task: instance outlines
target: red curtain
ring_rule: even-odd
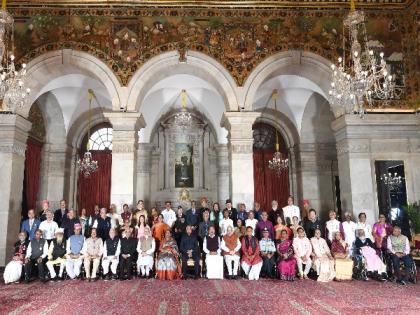
[[[93,214],[94,205],[98,204],[99,206],[108,208],[110,205],[111,183],[111,175],[112,155],[112,151],[91,151],[93,160],[98,161],[98,170],[92,174],[91,174],[89,178],[85,178],[83,174],[79,174],[78,187],[78,206],[79,212],[82,208],[86,208],[88,216]]]
[[[271,160],[275,151],[273,150],[254,150],[253,156],[254,166],[254,200],[260,203],[263,210],[270,210],[272,200],[277,200],[280,207],[282,207],[287,204],[287,199],[289,195],[289,177],[287,169],[279,176],[273,171],[268,168],[269,160]]]
[[[41,160],[42,152],[42,143],[30,137],[28,137],[26,150],[25,155],[25,168],[24,173],[25,181],[25,185],[24,189],[25,193],[26,205],[27,209],[36,209],[36,204],[39,187],[40,177]]]

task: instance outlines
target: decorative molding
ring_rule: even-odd
[[[136,147],[135,143],[131,142],[129,143],[121,142],[121,143],[113,141],[113,145],[112,152],[113,154],[126,153],[133,153],[137,150]]]
[[[248,142],[250,143],[237,143],[231,142],[230,146],[232,154],[251,154],[252,156],[253,150],[253,142],[251,141]]]
[[[26,144],[20,143],[6,144],[0,143],[0,153],[11,154],[9,153],[15,154],[19,156],[25,156],[26,148]]]
[[[337,154],[340,155],[348,153],[369,153],[370,151],[370,145],[365,143],[361,144],[355,143],[347,143],[345,143],[341,142],[337,143]]]

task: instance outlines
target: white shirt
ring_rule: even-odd
[[[247,227],[249,226],[253,228],[253,236],[255,233],[256,226],[258,222],[258,220],[254,218],[255,219],[250,220],[252,219],[246,219],[245,222],[245,226]]]
[[[357,227],[356,223],[352,221],[348,222],[349,221],[345,221],[341,223],[344,231],[345,236],[345,240],[346,242],[349,246],[351,249],[353,246],[353,244],[356,238],[356,233]]]
[[[364,230],[365,234],[365,237],[371,239],[373,241],[374,239],[372,233],[372,226],[368,223],[366,223],[358,222],[356,228],[356,232],[361,229]]]
[[[161,213],[163,216],[164,222],[171,227],[176,220],[176,215],[174,210],[170,209],[164,209]]]
[[[341,222],[336,219],[332,220],[330,220],[326,222],[326,227],[328,231],[328,235],[327,236],[328,240],[332,242],[333,238],[335,237],[335,233],[340,231],[340,226]]]
[[[109,213],[106,215],[111,218],[111,228],[113,228],[113,229],[117,227],[119,223],[119,218],[120,216],[116,213],[113,214]]]
[[[299,221],[301,220],[300,217],[300,208],[294,205],[289,205],[283,208],[284,219],[285,217],[286,222],[283,224],[292,223],[292,219],[294,215],[295,216],[298,217]],[[286,218],[289,218],[290,222],[287,222]]]
[[[40,231],[41,229],[43,233],[43,238],[47,240],[51,240],[55,238],[55,232],[57,228],[58,230],[58,225],[55,221],[51,220],[52,221],[45,220],[43,221],[42,221],[39,227]]]
[[[219,223],[220,230],[220,234],[223,236],[227,234],[227,229],[230,225],[233,229],[233,223],[232,219],[227,219],[223,218]]]
[[[301,238],[299,237],[295,237],[293,241],[293,248],[295,252],[295,255],[300,258],[301,257],[305,256],[309,259],[312,252],[312,246],[310,240],[306,237]]]

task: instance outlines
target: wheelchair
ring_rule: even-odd
[[[366,261],[362,254],[355,254],[353,257],[353,279],[358,280],[364,280],[364,281],[368,280],[368,274],[366,266]]]
[[[416,284],[417,282],[417,269],[415,260],[410,256],[411,258],[411,266],[406,271],[404,264],[402,260],[400,260],[400,272],[405,273],[405,275],[408,281],[413,283]],[[389,276],[390,281],[396,281],[395,272],[390,253],[386,253],[383,255],[384,263],[386,264],[387,268],[388,278]]]

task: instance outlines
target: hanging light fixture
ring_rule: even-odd
[[[175,116],[174,120],[176,125],[182,128],[187,128],[191,126],[192,122],[192,117],[191,113],[188,112],[186,108],[187,105],[188,95],[185,89],[183,89],[180,94],[181,104],[181,109]]]
[[[88,129],[87,140],[86,151],[84,154],[83,159],[79,158],[77,162],[77,166],[81,174],[82,173],[83,174],[85,178],[89,178],[91,174],[98,170],[98,162],[92,159],[92,155],[90,151],[90,141],[91,119],[91,107],[92,101],[95,96],[93,90],[89,89],[88,92],[89,111],[88,112]]]
[[[402,176],[399,176],[396,172],[393,174],[389,172],[384,174],[380,177],[381,181],[383,181],[384,184],[387,185],[390,190],[397,190],[400,188],[401,188],[403,180]]]
[[[14,47],[14,19],[6,10],[6,0],[3,0],[0,12],[0,98],[2,101],[2,110],[14,113],[19,109],[27,105],[28,97],[30,89],[25,87],[26,68],[26,64],[22,63],[20,70],[16,70],[15,57],[13,53]],[[9,40],[11,47],[9,47]]]
[[[346,113],[356,113],[362,118],[366,112],[366,105],[371,106],[374,99],[386,101],[397,98],[395,79],[395,75],[392,75],[389,67],[384,59],[384,54],[382,51],[378,57],[367,39],[364,11],[355,11],[355,2],[351,0],[351,10],[347,17],[343,20],[343,56],[339,57],[337,65],[331,64],[332,73],[331,88],[329,92],[329,100],[337,112],[341,114]],[[345,49],[345,39],[344,32],[348,28],[351,47],[348,61],[346,60]],[[363,42],[359,43],[360,38]]]
[[[280,147],[278,134],[277,130],[275,130],[276,134],[276,144],[275,146],[276,150],[274,154],[272,159],[269,162],[269,166],[268,164],[269,169],[275,171],[278,177],[279,176],[280,176],[282,172],[288,169],[289,165],[289,161],[287,157],[283,157],[283,155],[280,151]],[[275,106],[276,111],[277,109],[277,104],[278,92],[277,90],[273,90],[271,97],[271,98],[274,102]]]

